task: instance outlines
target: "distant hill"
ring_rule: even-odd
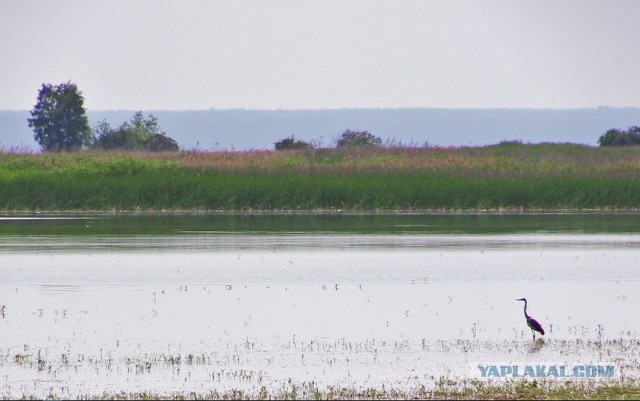
[[[600,135],[610,128],[627,128],[632,125],[640,125],[640,108],[620,108],[601,107],[588,109],[433,109],[429,108],[389,109],[284,110],[213,110],[191,111],[144,111],[145,115],[152,114],[157,117],[161,129],[177,141],[182,149],[224,150],[273,149],[276,141],[292,135],[301,140],[313,141],[321,146],[333,146],[335,139],[346,129],[367,131],[392,143],[410,145],[469,146],[494,144],[504,140],[519,140],[525,143],[554,142],[567,142],[595,145]],[[35,151],[39,148],[27,123],[30,111],[0,111],[0,148],[6,151],[13,149]],[[114,128],[130,119],[135,111],[88,111],[91,126],[105,118]]]

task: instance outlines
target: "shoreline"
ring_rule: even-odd
[[[364,210],[336,209],[312,209],[308,210],[278,209],[269,210],[263,209],[228,210],[188,209],[165,209],[159,210],[151,209],[141,210],[118,209],[106,210],[86,210],[82,209],[74,210],[0,210],[0,216],[29,216],[40,215],[63,216],[77,215],[96,216],[161,216],[165,215],[170,216],[267,216],[371,216],[379,215],[384,216],[461,215],[563,215],[582,214],[586,215],[605,214],[619,215],[624,214],[640,214],[640,208],[504,208],[472,209],[396,209]]]

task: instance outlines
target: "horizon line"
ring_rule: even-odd
[[[448,107],[354,107],[332,108],[316,108],[296,109],[276,108],[272,109],[266,108],[219,108],[197,109],[141,109],[137,108],[129,109],[122,108],[116,109],[86,109],[87,112],[134,112],[138,111],[149,112],[198,112],[219,111],[223,112],[234,111],[263,112],[315,112],[338,111],[392,111],[415,110],[459,111],[572,111],[595,110],[609,109],[626,110],[640,110],[640,107],[634,106],[605,106],[601,105],[593,107],[553,108],[537,107],[479,107],[475,108],[469,107],[452,108]],[[0,112],[29,112],[31,109],[0,109]]]

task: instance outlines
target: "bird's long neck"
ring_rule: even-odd
[[[525,298],[524,303],[524,314],[526,318],[529,318],[529,315],[527,313],[527,301]]]

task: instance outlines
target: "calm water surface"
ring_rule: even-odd
[[[408,387],[432,383],[442,376],[462,381],[469,376],[469,362],[517,361],[583,363],[614,360],[628,377],[639,377],[640,214],[548,214],[542,215],[260,216],[0,216],[0,327],[3,342],[0,351],[0,392],[3,396],[48,395],[75,397],[107,391],[207,392],[212,389],[278,387],[289,381],[360,387],[384,386]],[[521,296],[529,298],[529,311],[547,330],[543,342],[533,342],[522,312]]]

